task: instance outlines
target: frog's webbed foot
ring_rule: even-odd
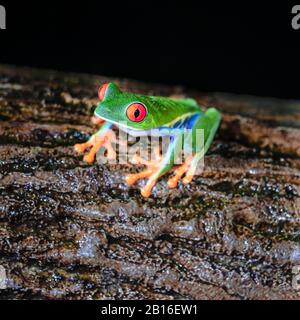
[[[138,180],[146,178],[150,176],[153,172],[153,170],[149,168],[147,168],[147,169],[141,172],[134,174],[128,174],[125,179],[128,185],[130,185],[130,186],[136,183]]]
[[[145,197],[149,197],[154,186],[159,178],[164,174],[171,170],[172,170],[172,164],[169,165],[164,162],[159,150],[158,148],[155,152],[155,160],[149,161],[142,159],[139,155],[134,155],[131,162],[135,164],[144,164],[147,168],[143,171],[139,173],[127,175],[126,180],[129,185],[133,185],[137,181],[141,179],[148,178],[146,185],[141,189],[141,194]],[[193,162],[195,157],[192,155],[186,159],[184,163],[175,170],[175,175],[168,180],[168,186],[171,188],[175,188],[182,177],[185,173],[185,178],[181,181],[186,184],[192,180],[194,173],[194,166]]]
[[[146,185],[142,188],[141,187],[141,192],[142,196],[146,198],[150,197],[152,190],[155,185],[157,181],[160,176],[159,171],[160,173],[160,168],[159,168],[155,171],[153,171],[148,180]]]
[[[150,197],[152,189],[155,185],[158,179],[164,174],[173,169],[170,167],[165,167],[165,169],[161,159],[155,162],[141,159],[137,156],[133,159],[139,159],[141,163],[147,166],[145,170],[139,173],[127,175],[126,180],[129,185],[133,185],[137,181],[141,179],[148,178],[146,185],[141,189],[141,194],[145,197]],[[168,181],[168,185],[170,188],[174,188],[178,185],[178,181],[184,176],[182,180],[183,183],[186,184],[190,183],[195,173],[198,160],[196,157],[191,155],[185,161],[185,162],[174,171],[175,174]]]
[[[139,155],[135,154],[131,160],[132,163],[145,165],[147,168],[143,171],[138,173],[132,174],[128,174],[126,177],[126,183],[127,181],[128,185],[132,185],[135,184],[138,180],[150,177],[148,182],[146,186],[143,188],[141,190],[143,196],[148,197],[151,195],[151,190],[155,183],[157,179],[154,180],[150,178],[155,175],[155,174],[159,169],[161,163],[162,157],[159,149],[158,147],[155,151],[155,160],[148,161],[140,157]],[[149,184],[150,179],[152,182]],[[150,186],[151,183],[151,188]]]
[[[175,173],[173,177],[172,177],[168,180],[168,184],[169,188],[176,188],[180,179],[181,179],[184,174],[186,174],[185,178],[181,181],[183,181],[183,183],[187,184],[192,180],[193,176],[194,175],[190,172],[190,174],[187,173],[190,171],[190,166],[193,158],[193,156],[189,156],[182,165],[177,168],[174,172]],[[186,178],[188,174],[190,180],[188,183]]]
[[[83,160],[88,163],[90,164],[94,162],[96,155],[98,151],[102,146],[106,148],[107,152],[106,156],[110,159],[116,159],[116,153],[111,143],[116,141],[116,137],[114,132],[112,130],[108,130],[102,135],[98,135],[96,134],[91,137],[87,142],[79,144],[76,144],[74,147],[75,151],[79,153],[83,153],[89,148],[91,148],[88,153],[84,156]]]
[[[155,167],[147,167],[147,169],[139,173],[133,174],[128,174],[126,177],[126,181],[128,185],[132,185],[137,181],[141,179],[148,178],[149,178],[147,184],[142,188],[141,189],[141,194],[145,197],[149,197],[151,194],[152,189],[156,183],[158,178],[159,178],[159,174],[157,174],[160,170],[159,166]]]
[[[147,167],[144,171],[134,174],[127,175],[126,180],[129,185],[133,185],[137,181],[141,179],[148,178],[146,185],[141,189],[141,194],[146,198],[150,196],[152,189],[155,185],[158,179],[163,175],[168,172],[172,170],[172,164],[167,164],[158,153],[157,159],[154,161],[148,161],[141,158],[137,155],[134,156],[132,161],[136,164],[142,164]],[[178,167],[174,171],[174,175],[168,180],[168,184],[169,188],[175,188],[178,184],[180,178],[184,184],[189,184],[192,180],[195,174],[198,162],[201,157],[201,154],[196,154],[188,156],[183,164]]]

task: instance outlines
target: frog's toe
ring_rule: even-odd
[[[158,147],[154,149],[153,155],[151,155],[151,159],[149,160],[147,160],[143,158],[139,155],[137,153],[133,155],[130,161],[133,164],[139,165],[140,164],[144,165],[148,167],[154,168],[158,168],[160,163],[161,163],[162,158],[159,147]]]
[[[131,186],[131,185],[135,184],[135,182],[141,179],[148,177],[152,174],[153,171],[149,169],[146,170],[139,173],[133,174],[128,174],[125,178],[127,184]]]
[[[154,186],[156,182],[156,180],[152,180],[150,179],[146,185],[142,188],[141,187],[141,192],[142,196],[146,198],[150,197],[152,193],[152,189]]]
[[[185,185],[190,184],[196,173],[197,166],[199,159],[199,157],[195,156],[192,161],[189,168],[186,173],[184,178],[183,179],[182,181]]]
[[[95,155],[89,153],[85,155],[83,159],[83,161],[89,164],[92,164],[95,160]]]
[[[196,168],[192,166],[186,173],[185,177],[182,180],[183,184],[187,185],[187,184],[191,183],[191,182],[193,179],[195,174]]]
[[[182,180],[183,184],[187,185],[187,184],[191,183],[192,179],[193,181],[194,174],[187,174]]]
[[[154,187],[157,182],[157,181],[159,177],[155,171],[154,174],[153,172],[148,180],[146,185],[142,188],[141,189],[141,193],[143,197],[147,198],[151,196],[153,187]]]
[[[178,184],[179,179],[175,176],[173,177],[168,180],[168,184],[169,188],[176,188]]]
[[[152,192],[152,189],[144,187],[142,188],[141,189],[141,195],[146,198],[150,197]]]
[[[86,143],[76,144],[74,146],[74,150],[78,153],[84,153],[85,151],[90,145],[88,142],[84,142]]]
[[[91,147],[91,148],[88,153],[84,156],[83,160],[88,163],[90,164],[94,162],[98,151],[102,146],[106,148],[107,152],[107,157],[112,160],[114,160],[118,157],[112,145],[111,141],[115,142],[115,136],[113,131],[112,130],[108,130],[105,134],[99,135],[96,134],[92,136],[91,137],[87,142],[80,144],[76,144],[74,147],[75,151],[79,153],[84,153],[87,149]]]
[[[87,155],[85,155],[84,160],[85,161],[88,163],[93,163],[95,160],[96,155],[98,151],[103,145],[104,144],[103,139],[99,138],[95,143]]]
[[[138,165],[144,165],[150,168],[155,168],[159,166],[160,160],[153,160],[147,161],[149,160],[144,159],[137,154],[136,154],[131,158],[130,162],[133,164]]]
[[[137,180],[135,176],[135,174],[128,174],[125,178],[126,183],[130,186],[132,186]]]
[[[110,141],[106,141],[104,144],[105,149],[106,147],[107,153],[106,155],[108,159],[112,160],[116,160],[117,158],[117,154],[112,145]]]
[[[193,157],[191,156],[186,159],[186,160],[182,165],[175,170],[175,175],[168,180],[168,184],[169,188],[173,188],[177,187],[179,181],[182,177],[188,170],[191,163]]]

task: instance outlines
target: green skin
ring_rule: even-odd
[[[109,83],[102,101],[97,106],[95,112],[95,116],[105,120],[104,124],[94,136],[101,136],[114,125],[126,131],[130,134],[139,135],[153,133],[153,135],[169,135],[174,137],[168,148],[166,154],[160,164],[158,169],[149,179],[155,181],[171,169],[174,165],[177,154],[178,147],[182,145],[183,129],[191,129],[192,134],[195,135],[196,129],[204,129],[204,148],[195,145],[196,139],[192,139],[189,147],[194,155],[190,165],[190,173],[195,172],[198,161],[202,158],[209,148],[220,123],[221,116],[218,110],[214,108],[210,108],[203,112],[195,100],[191,99],[174,99],[162,97],[146,96],[123,92],[113,83]],[[127,114],[127,109],[129,105],[136,102],[141,103],[147,108],[147,114],[143,121],[135,122],[128,119]]]

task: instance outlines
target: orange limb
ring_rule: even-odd
[[[141,192],[142,196],[146,198],[150,197],[152,190],[152,189],[156,183],[158,178],[155,178],[156,174],[154,172],[153,174],[149,179],[146,185],[142,188],[141,187]]]
[[[154,150],[154,153],[156,160],[161,160],[162,158],[160,147],[156,147]]]
[[[141,190],[143,196],[148,198],[151,194],[151,190],[155,184],[156,180],[150,177],[155,175],[155,173],[158,169],[161,161],[162,156],[161,158],[159,147],[155,151],[156,160],[153,160],[149,161],[142,158],[139,155],[135,154],[132,159],[131,162],[135,164],[140,164],[144,165],[148,168],[147,169],[141,172],[134,174],[128,174],[125,179],[128,184],[128,185],[132,185],[139,180],[149,177],[151,178],[149,180],[146,186]]]
[[[175,175],[168,180],[168,185],[170,188],[174,188],[177,187],[179,181],[183,175],[187,172],[193,158],[193,156],[191,156],[186,159],[186,160],[182,165],[175,170]]]
[[[109,130],[102,135],[93,135],[87,142],[80,144],[76,144],[74,147],[76,152],[80,153],[84,153],[87,149],[91,147],[90,151],[84,156],[83,160],[88,163],[90,164],[94,162],[95,160],[96,155],[99,149],[103,146],[107,149],[107,157],[110,159],[116,159],[116,153],[111,143],[116,141],[115,134],[112,130]]]
[[[147,169],[139,173],[126,175],[126,182],[130,185],[134,185],[139,179],[149,178],[146,185],[141,189],[141,194],[146,198],[150,196],[152,189],[161,175],[157,173],[162,169],[160,167],[162,158],[159,147],[154,153],[156,156],[156,160],[149,161],[142,158],[139,155],[135,154],[132,159],[131,162],[135,164],[139,164],[146,165]],[[192,155],[186,159],[184,163],[175,170],[175,175],[168,180],[168,186],[171,188],[175,188],[180,180],[184,174],[188,174],[187,175],[184,182],[189,183],[193,177],[193,173],[191,168],[193,161],[194,156]]]
[[[136,164],[140,164],[144,165],[148,167],[157,167],[158,163],[160,160],[161,159],[149,161],[144,159],[139,156],[139,155],[136,154],[132,157],[131,162],[131,163]]]
[[[96,154],[100,148],[104,145],[104,140],[103,138],[99,138],[98,140],[97,138],[95,143],[89,152],[89,153],[84,156],[83,160],[88,163],[90,164],[94,162]]]
[[[147,167],[144,171],[134,174],[130,174],[126,176],[126,181],[128,185],[132,185],[136,183],[140,179],[148,178],[146,185],[141,189],[141,193],[143,197],[148,198],[151,194],[153,188],[160,177],[167,172],[163,168],[162,157],[160,153],[160,149],[158,147],[156,151],[155,149],[156,160],[149,161],[142,158],[139,155],[135,154],[132,159],[131,162],[135,164],[141,164]],[[195,173],[198,160],[198,157],[194,155],[190,155],[183,164],[178,167],[174,172],[174,176],[173,176],[168,180],[168,184],[169,188],[175,188],[181,178],[184,184],[187,184],[191,182]],[[183,179],[182,178],[185,175]]]
[[[79,153],[81,153],[85,152],[85,150],[93,145],[91,141],[89,139],[87,142],[79,144],[75,144],[74,147],[75,151]]]
[[[185,185],[189,184],[192,180],[195,174],[196,169],[195,167],[191,167],[187,172],[185,177],[184,177],[182,181]]]
[[[128,174],[125,179],[126,179],[127,184],[131,186],[132,185],[137,181],[144,178],[149,177],[153,172],[153,170],[151,169],[147,169],[139,173],[133,174]]]
[[[130,174],[126,176],[126,181],[130,186],[134,184],[137,181],[144,178],[149,177],[150,177],[146,185],[142,188],[141,189],[141,194],[145,197],[149,197],[151,194],[152,189],[156,183],[156,182],[158,179],[156,173],[159,169],[156,170],[147,168],[147,169],[139,173],[134,174]]]
[[[111,143],[112,142],[107,140],[103,145],[106,149],[107,151],[107,158],[113,160],[115,160],[117,156],[117,155]]]

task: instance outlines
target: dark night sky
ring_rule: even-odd
[[[300,31],[291,29],[292,5],[282,1],[281,5],[266,1],[263,7],[261,3],[229,2],[208,2],[196,5],[197,1],[185,1],[180,5],[173,1],[147,2],[124,2],[93,1],[75,2],[67,1],[19,2],[11,0],[0,4],[7,6],[7,30],[0,30],[0,63],[6,63],[101,74],[134,78],[142,80],[174,84],[178,83],[208,91],[225,91],[292,98],[300,98],[299,82],[300,68]]]

